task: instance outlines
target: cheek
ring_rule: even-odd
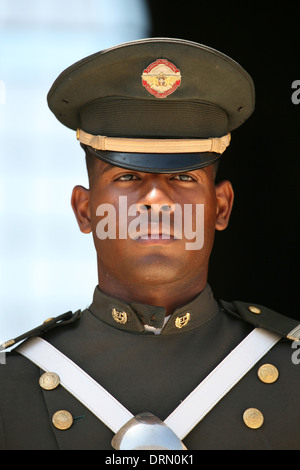
[[[107,217],[112,218],[112,214],[118,214],[118,197],[114,194],[110,194],[110,191],[106,189],[103,184],[103,188],[101,188],[96,190],[92,190],[90,196],[90,212],[93,229],[93,231],[101,219]]]
[[[188,199],[192,202],[187,201],[187,203],[183,206],[188,208],[190,213],[191,211],[188,206],[192,206],[192,211],[193,227],[195,228],[197,219],[204,217],[204,227],[205,231],[210,231],[212,226],[213,228],[216,220],[217,202],[214,186],[209,186],[203,189],[196,194],[192,195],[193,196]]]
[[[104,259],[114,258],[126,253],[128,250],[127,242],[128,236],[128,225],[132,219],[128,215],[128,206],[126,197],[113,194],[109,194],[109,190],[105,195],[103,191],[96,194],[91,199],[91,221],[93,237],[96,250],[100,256]]]
[[[216,216],[216,212],[217,208],[216,201],[215,192],[211,191],[202,198],[202,202],[197,204],[193,209],[193,229],[196,235],[197,246],[201,246],[201,254],[199,251],[199,256],[206,257],[210,254],[214,241],[215,234]]]
[[[214,193],[210,199],[205,205],[205,217],[204,222],[205,232],[205,236],[206,242],[209,246],[210,249],[212,245],[213,244],[215,231],[216,221],[217,203],[216,198]]]

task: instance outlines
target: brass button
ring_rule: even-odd
[[[190,313],[186,313],[185,315],[179,316],[175,319],[175,326],[180,329],[184,327],[189,323],[190,319]]]
[[[45,324],[53,320],[55,317],[49,317],[51,318],[48,318],[42,323]]]
[[[53,425],[58,429],[62,430],[66,430],[68,429],[72,426],[73,422],[73,418],[71,414],[67,411],[65,410],[60,410],[53,414],[52,421]]]
[[[40,377],[39,382],[40,385],[43,389],[48,390],[52,390],[56,388],[59,384],[60,383],[60,379],[58,375],[56,373],[50,372],[46,372]]]
[[[126,324],[128,319],[127,317],[127,313],[124,311],[118,311],[117,309],[113,308],[112,311],[112,318],[113,318],[115,322],[122,324]]]
[[[261,310],[257,307],[253,306],[249,306],[248,308],[250,312],[254,313],[255,314],[260,314],[261,312]]]
[[[261,381],[268,384],[273,383],[278,379],[279,375],[278,369],[273,365],[271,364],[264,364],[259,368],[258,372],[258,376]]]
[[[247,427],[251,428],[252,429],[257,429],[261,427],[264,421],[264,419],[263,415],[258,409],[254,408],[249,408],[244,412],[243,416],[243,420]]]

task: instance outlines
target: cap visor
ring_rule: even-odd
[[[110,151],[101,151],[88,147],[89,151],[97,158],[105,162],[118,167],[145,172],[156,173],[169,173],[196,170],[212,164],[220,158],[221,154],[207,152],[199,153],[162,154],[158,153],[122,153]]]

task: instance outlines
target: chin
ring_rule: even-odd
[[[128,277],[135,278],[137,283],[142,284],[148,283],[152,285],[157,285],[170,282],[173,282],[185,276],[189,270],[189,263],[175,257],[171,258],[168,256],[161,254],[154,254],[141,257],[136,260],[132,260],[128,268]]]

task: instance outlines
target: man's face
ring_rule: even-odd
[[[97,160],[89,190],[79,187],[74,188],[72,203],[80,227],[83,232],[92,231],[97,254],[99,275],[100,279],[104,277],[117,280],[126,284],[152,286],[178,282],[183,286],[195,281],[198,277],[207,275],[209,257],[213,245],[215,229],[221,230],[227,226],[233,199],[232,187],[228,181],[215,186],[213,166],[185,173],[154,174],[119,168]],[[79,193],[85,202],[85,213],[84,217],[78,215],[78,207]],[[106,238],[102,235],[105,223],[110,236]],[[111,206],[110,219],[107,211]],[[130,207],[135,210],[127,212]],[[114,222],[115,230],[111,229]],[[191,239],[193,231],[195,238]]]

